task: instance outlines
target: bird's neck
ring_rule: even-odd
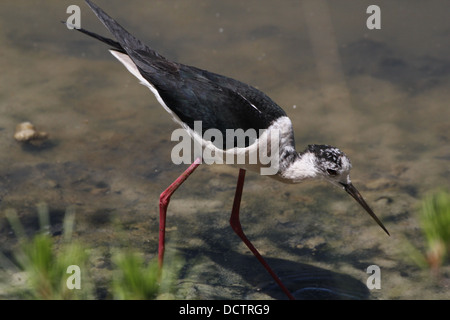
[[[304,180],[309,178],[313,178],[317,176],[317,168],[315,164],[315,155],[309,152],[297,153],[296,151],[294,156],[291,155],[290,159],[287,157],[280,169],[281,169],[278,174],[276,178],[286,183],[298,183]]]

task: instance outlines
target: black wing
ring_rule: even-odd
[[[225,137],[226,129],[241,129],[246,130],[254,128],[259,135],[259,129],[265,129],[277,119],[287,115],[280,107],[262,92],[242,82],[197,68],[173,62],[168,60],[141,42],[122,27],[102,10],[90,1],[85,0],[97,16],[117,40],[117,42],[97,35],[84,29],[80,31],[111,45],[116,50],[127,53],[137,67],[142,76],[156,89],[164,102],[179,118],[191,128],[194,129],[194,121],[202,121],[203,132],[212,128],[220,130]]]

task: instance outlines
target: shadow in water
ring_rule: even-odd
[[[273,259],[267,259],[269,264],[274,266],[286,287],[289,289],[296,299],[303,300],[339,300],[343,299],[360,300],[369,298],[369,291],[366,285],[362,283],[358,280],[348,275],[338,273],[328,270],[310,265],[293,262],[285,260]],[[285,295],[274,281],[272,281],[261,288],[261,290],[276,299],[286,299]],[[280,264],[278,264],[273,260],[279,260]],[[286,271],[286,269],[290,270],[292,267],[296,270]]]
[[[303,300],[338,300],[343,299],[358,300],[369,299],[370,293],[366,285],[360,281],[348,275],[342,274],[314,266],[282,259],[265,257],[265,259],[272,268],[277,274],[296,299]],[[199,250],[185,249],[181,250],[184,256],[189,260],[200,255],[206,256],[216,264],[229,271],[237,274],[249,284],[254,290],[264,293],[273,298],[282,300],[287,298],[269,274],[251,253],[245,254],[238,253],[227,248],[222,251],[217,246],[212,250]],[[198,276],[208,283],[211,276],[206,270],[204,274]],[[253,290],[248,287],[248,291]]]

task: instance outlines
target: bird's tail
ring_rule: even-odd
[[[157,61],[163,61],[169,64],[169,61],[135,37],[126,30],[124,28],[90,0],[85,0],[88,5],[99,19],[112,34],[116,40],[113,40],[99,35],[81,28],[76,30],[112,46],[112,49],[128,55],[136,65],[139,68],[146,68],[150,63],[148,62],[154,59]]]
[[[123,48],[120,43],[112,39],[104,37],[100,35],[82,28],[73,28],[80,32],[98,40],[106,44],[111,46],[114,50],[124,53],[126,53],[126,52]],[[64,21],[61,22],[67,25],[69,25]]]
[[[133,58],[133,53],[137,51],[141,51],[156,57],[161,57],[157,53],[131,34],[112,18],[101,9],[89,0],[85,0],[86,2],[98,18],[113,35],[117,41],[123,51],[124,49],[128,55]],[[104,41],[100,39],[98,40]]]

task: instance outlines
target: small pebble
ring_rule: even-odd
[[[37,131],[33,124],[29,122],[25,122],[21,123],[16,126],[16,130],[14,136],[15,140],[21,142],[30,143],[38,145],[42,143],[44,141],[48,139],[48,134],[45,132],[41,132]]]

